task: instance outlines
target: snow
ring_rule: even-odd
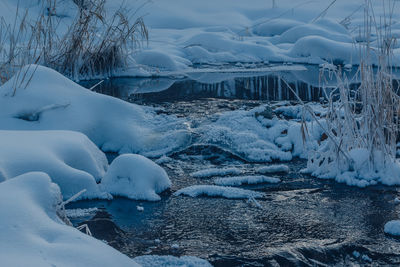
[[[281,180],[278,178],[263,176],[239,176],[235,177],[221,178],[215,179],[214,183],[217,185],[224,186],[239,186],[244,184],[248,184],[269,183],[279,183]]]
[[[222,197],[230,199],[239,199],[258,198],[262,198],[264,195],[261,193],[249,190],[231,187],[218,186],[214,185],[194,185],[179,190],[174,193],[175,196],[186,195],[192,197],[196,197],[205,195],[212,197]]]
[[[241,173],[241,170],[237,168],[233,167],[228,167],[224,168],[211,168],[198,171],[194,172],[190,174],[192,177],[199,178],[206,178],[216,176],[236,175]]]
[[[309,135],[307,140],[303,141],[302,136],[302,126],[300,122],[281,120],[275,116],[271,119],[266,118],[261,115],[265,110],[269,109],[269,105],[262,105],[250,110],[238,110],[222,113],[215,122],[198,128],[201,135],[200,142],[206,144],[217,144],[250,162],[272,162],[273,160],[284,161],[290,161],[295,156],[307,158],[307,150],[318,147],[318,142],[324,132],[319,125],[311,121],[306,123]]]
[[[99,182],[107,170],[108,166],[107,160],[104,154],[84,135],[78,132],[64,131],[0,131],[0,181],[4,181],[25,173],[33,171],[39,171],[47,173],[51,178],[53,182],[59,186],[63,195],[66,199],[84,189],[88,190],[79,199],[90,198],[110,198],[109,194],[102,192],[98,187],[96,182]]]
[[[158,194],[166,190],[171,186],[171,182],[166,172],[158,165],[152,161],[140,155],[132,154],[124,154],[117,157],[111,164],[106,174],[100,183],[103,190],[108,192],[115,196],[121,196],[137,200],[143,200],[156,201],[161,199]]]
[[[99,147],[104,151],[123,153],[136,153],[151,157],[159,157],[182,147],[190,141],[190,135],[184,120],[173,116],[161,115],[156,115],[154,109],[131,104],[115,98],[92,92],[74,83],[55,71],[41,66],[30,65],[23,69],[20,76],[15,76],[0,88],[0,129],[5,130],[71,130],[83,133]],[[26,71],[26,77],[32,77],[28,84],[22,78]]]
[[[133,259],[143,267],[211,267],[211,264],[205,260],[196,257],[190,256],[175,257],[173,256],[163,256],[148,255],[144,256],[140,256]]]
[[[387,222],[384,227],[384,232],[388,234],[396,236],[400,236],[400,220],[394,220]]]
[[[245,63],[284,62],[317,64],[334,62],[349,65],[360,64],[359,52],[355,44],[356,40],[360,41],[359,32],[363,32],[363,10],[364,0],[345,1],[338,0],[324,12],[329,4],[325,1],[302,1],[294,3],[288,0],[280,0],[277,7],[272,7],[271,2],[260,0],[253,0],[250,5],[246,2],[223,0],[217,2],[210,0],[199,1],[187,0],[152,1],[137,9],[142,4],[135,1],[114,0],[106,2],[106,10],[110,13],[116,10],[123,4],[126,9],[137,10],[136,16],[142,15],[149,30],[149,42],[139,50],[132,52],[127,58],[130,63],[128,68],[119,70],[114,74],[124,76],[142,76],[161,75],[165,72],[175,71],[183,74],[193,69],[195,63]],[[79,10],[72,0],[59,2],[56,11],[61,23],[57,32],[60,36],[74,20]],[[3,0],[0,4],[0,14],[7,23],[13,23],[17,6],[14,0]],[[34,20],[46,10],[47,5],[41,6],[39,1],[34,2],[23,0],[20,9],[29,8],[28,20]],[[398,36],[398,23],[400,16],[396,5],[392,19],[393,29],[392,36]],[[377,19],[384,15],[381,1],[373,1],[375,15]],[[395,65],[400,65],[398,44],[395,48]],[[376,42],[376,34],[371,36],[372,43]]]
[[[98,208],[90,208],[84,209],[79,208],[75,209],[66,209],[65,212],[67,217],[70,218],[74,218],[83,217],[95,214],[98,210]]]
[[[260,167],[256,169],[256,172],[259,173],[263,174],[274,173],[289,173],[290,170],[288,166],[286,165],[280,164],[282,165],[273,165]]]
[[[31,172],[0,183],[0,224],[2,229],[0,235],[0,256],[3,266],[100,266],[139,266],[135,261],[102,242],[80,232],[72,227],[66,225],[57,217],[56,208],[62,198],[59,187],[51,181],[48,175],[40,172]]]
[[[384,165],[383,160],[383,155],[378,151],[374,151],[374,153],[379,153],[374,156],[375,160],[374,164],[369,164],[369,151],[361,148],[353,149],[348,153],[349,157],[349,161],[343,162],[340,166],[331,162],[318,162],[320,160],[308,161],[305,173],[309,173],[315,177],[329,179],[334,179],[339,182],[344,183],[350,186],[364,187],[380,183],[391,186],[400,184],[400,162],[397,158],[393,162],[389,162]],[[310,153],[321,153],[327,148],[327,144],[323,143],[317,152],[310,151]]]

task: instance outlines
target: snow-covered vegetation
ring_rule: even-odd
[[[177,0],[144,2],[113,0],[19,0],[2,0],[0,7],[0,260],[6,266],[211,266],[206,260],[188,256],[177,257],[148,255],[131,259],[102,242],[73,228],[68,218],[84,216],[97,212],[97,208],[64,210],[67,203],[86,199],[109,200],[120,197],[143,201],[160,201],[162,192],[173,201],[185,197],[216,197],[226,201],[247,200],[262,209],[256,199],[265,200],[269,193],[238,188],[246,184],[276,188],[286,181],[284,175],[295,173],[288,166],[275,162],[290,162],[296,157],[309,160],[303,172],[319,178],[332,179],[354,186],[364,187],[381,183],[385,185],[400,185],[400,162],[398,158],[400,100],[392,69],[399,66],[400,46],[396,41],[400,34],[400,16],[391,0],[382,7],[372,0],[341,1],[275,1],[253,0],[250,6],[246,1]],[[137,105],[84,88],[71,80],[124,76],[135,77],[168,77],[203,76],[197,80],[208,79],[201,72],[214,73],[213,79],[218,81],[224,64],[228,64],[232,73],[251,71],[305,70],[303,66],[291,64],[315,64],[321,66],[322,103],[303,103],[299,96],[297,105],[289,102],[264,103],[204,116],[208,123],[197,117],[195,123],[153,107]],[[173,169],[175,161],[205,160],[205,156],[178,155],[183,151],[192,149],[194,144],[224,152],[238,162],[252,166],[251,171],[225,163],[209,168]],[[203,184],[173,187],[169,174],[177,172],[187,180],[195,180]],[[384,227],[384,233],[400,236],[400,222],[392,219]],[[142,203],[135,203],[135,212],[143,214],[152,211]],[[279,91],[284,84],[297,97],[298,90],[279,77]],[[336,85],[323,86],[326,73],[335,78]],[[358,66],[356,77],[347,77],[347,70]],[[105,152],[115,153],[117,157],[109,164]],[[148,91],[156,92],[164,87],[154,83]],[[362,258],[366,263],[373,260],[364,254]],[[172,244],[170,249],[179,250],[179,244]],[[355,251],[354,257],[359,259],[361,254]],[[264,176],[276,173],[279,177]],[[354,89],[354,80],[360,85]]]

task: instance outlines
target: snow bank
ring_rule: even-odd
[[[162,199],[157,194],[167,189],[171,186],[171,182],[163,168],[152,161],[140,155],[128,154],[124,154],[116,158],[111,164],[106,174],[101,182],[101,188],[115,196],[121,196],[131,198],[131,199],[155,201]]]
[[[60,188],[64,197],[68,198],[84,189],[88,190],[79,198],[107,198],[110,196],[98,189],[97,183],[104,175],[108,166],[107,160],[104,154],[84,135],[78,132],[64,131],[0,131],[0,181],[4,181],[25,173],[33,171],[39,171],[47,173],[51,178]]]
[[[173,257],[175,256],[161,256],[148,255],[144,256],[140,256],[133,259],[143,267],[156,267],[154,266],[163,267],[213,267],[208,261],[195,257],[191,256]]]
[[[388,234],[396,236],[400,236],[400,220],[394,220],[387,222],[384,227],[384,232]]]
[[[195,186],[190,186],[179,190],[174,193],[174,196],[185,195],[192,197],[196,197],[204,195],[212,197],[222,197],[230,199],[241,199],[256,198],[260,198],[265,196],[261,193],[249,190],[241,189],[237,188],[220,186],[212,185],[193,185]]]
[[[235,177],[221,178],[215,179],[214,183],[217,185],[224,186],[239,186],[244,184],[248,184],[269,183],[279,183],[281,180],[277,178],[270,177],[264,176],[239,176]]]
[[[275,160],[282,161],[290,161],[293,156],[307,158],[307,149],[311,148],[315,148],[323,133],[322,129],[318,124],[311,122],[307,122],[307,127],[309,135],[307,139],[303,143],[301,123],[293,121],[280,120],[276,116],[271,119],[265,118],[262,114],[270,108],[266,105],[262,105],[251,110],[239,110],[223,113],[215,122],[198,128],[201,135],[200,142],[205,144],[209,143],[219,145],[250,162],[270,162]]]
[[[139,266],[136,262],[100,241],[82,233],[74,228],[64,224],[56,215],[56,206],[62,201],[59,187],[51,181],[47,174],[35,172],[25,174],[10,180],[0,183],[0,224],[2,229],[0,233],[0,256],[2,266],[104,266]]]
[[[271,1],[253,0],[250,5],[244,1],[219,0],[218,2],[211,0],[198,1],[194,0],[168,0],[170,1],[155,0],[139,9],[137,15],[144,15],[145,21],[149,29],[149,45],[127,57],[131,63],[128,69],[120,71],[120,75],[161,75],[165,72],[174,71],[182,73],[192,69],[193,65],[198,63],[277,62],[309,63],[316,64],[329,62],[359,64],[359,52],[354,44],[359,38],[359,32],[363,32],[363,10],[364,0],[344,1],[337,1],[330,6],[326,1],[304,1],[297,3],[287,0],[280,0],[277,7],[273,7]],[[62,34],[77,16],[77,8],[73,1],[59,1],[56,12],[60,19],[60,27],[57,33]],[[3,0],[0,4],[0,16],[3,16],[6,22],[13,23],[17,6],[14,0]],[[28,20],[34,20],[46,10],[46,5],[42,6],[39,1],[29,1],[23,0],[20,9],[29,8]],[[110,13],[118,9],[122,3],[127,9],[136,10],[140,4],[136,1],[110,0],[106,4],[106,10]],[[398,23],[400,19],[399,7],[395,6],[392,21],[394,38],[399,35]],[[373,1],[375,18],[384,17],[381,1]],[[400,49],[396,49],[394,64],[399,65]],[[375,42],[377,36],[373,33],[370,41]]]
[[[158,157],[182,147],[191,140],[184,120],[172,116],[162,115],[156,115],[152,108],[147,108],[125,102],[121,100],[92,92],[74,83],[53,70],[40,66],[31,65],[24,68],[19,76],[17,75],[0,87],[0,129],[5,130],[69,130],[81,132],[88,136],[94,143],[104,151],[109,151],[123,153],[136,153],[151,157]],[[22,78],[26,72],[25,80]]]
[[[353,149],[348,152],[349,160],[343,161],[340,165],[333,161],[329,162],[323,160],[322,153],[329,151],[329,143],[325,142],[318,148],[318,150],[310,153],[321,156],[308,160],[307,167],[304,172],[309,173],[315,177],[327,179],[334,179],[339,182],[352,186],[364,187],[380,183],[391,186],[400,184],[400,161],[397,159],[393,162],[384,163],[383,156],[379,151],[375,151],[376,155],[374,156],[375,160],[374,164],[369,164],[369,151],[365,149]]]
[[[272,165],[270,166],[265,166],[257,168],[256,171],[258,173],[264,174],[273,173],[289,173],[290,170],[288,166],[286,165]]]
[[[241,173],[241,170],[237,168],[233,167],[225,168],[214,168],[206,169],[194,172],[190,174],[192,177],[199,178],[206,178],[216,176],[236,175]]]

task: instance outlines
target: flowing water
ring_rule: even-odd
[[[99,208],[94,214],[71,220],[76,225],[87,223],[96,238],[103,240],[131,257],[147,254],[164,255],[192,255],[206,259],[216,266],[323,266],[327,265],[376,266],[400,264],[400,241],[383,233],[384,223],[398,217],[399,206],[392,201],[400,194],[397,187],[374,186],[363,189],[351,187],[328,180],[317,179],[299,172],[307,163],[301,159],[295,159],[289,163],[290,173],[274,175],[283,181],[278,184],[261,184],[241,187],[264,192],[266,196],[258,201],[258,205],[248,201],[205,197],[193,198],[171,195],[177,189],[196,184],[212,184],[212,178],[192,178],[189,173],[213,166],[233,166],[241,169],[246,174],[252,175],[257,167],[268,163],[249,163],[228,149],[213,145],[197,144],[194,137],[193,144],[187,148],[170,155],[171,160],[161,164],[168,173],[174,186],[162,195],[162,200],[158,202],[135,201],[122,198],[117,198],[111,201],[83,201],[70,204],[68,208]],[[283,81],[287,81],[303,100],[320,102],[323,94],[318,85],[318,69],[309,66],[307,71],[284,71],[269,73],[247,74],[195,73],[182,78],[123,78],[106,81],[95,90],[129,101],[162,108],[162,112],[186,118],[193,124],[212,122],[219,113],[239,109],[247,109],[276,100],[295,100],[294,95]],[[89,87],[97,81],[84,84]],[[144,207],[143,211],[138,211],[137,206]],[[110,161],[116,156],[109,154]]]

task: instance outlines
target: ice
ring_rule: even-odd
[[[224,168],[214,168],[206,169],[198,171],[191,173],[191,176],[197,178],[206,178],[216,176],[236,175],[241,173],[242,172],[240,169],[233,167],[228,167]]]
[[[384,232],[388,234],[396,236],[400,236],[400,220],[394,220],[387,222],[384,227]]]
[[[214,184],[221,186],[239,186],[244,184],[248,184],[269,183],[279,183],[281,180],[278,178],[263,176],[235,176],[237,177],[219,178],[214,180]]]
[[[256,172],[259,173],[263,174],[274,173],[289,173],[290,170],[288,166],[286,165],[282,165],[282,164],[280,165],[273,165],[260,167],[256,169]]]
[[[135,261],[102,242],[82,233],[70,226],[64,224],[57,215],[57,206],[62,198],[59,187],[51,181],[47,174],[36,172],[31,172],[0,183],[0,224],[2,228],[0,236],[0,257],[2,266],[129,266],[139,266]]]
[[[103,190],[110,193],[115,196],[121,196],[137,200],[141,200],[156,201],[161,199],[158,194],[166,190],[171,186],[171,182],[166,172],[158,165],[152,161],[140,155],[132,154],[123,154],[116,158],[111,164],[106,174],[100,183]]]
[[[124,153],[136,153],[151,157],[159,157],[186,145],[190,140],[190,135],[184,120],[173,116],[161,115],[156,115],[154,109],[143,107],[125,102],[119,99],[92,92],[74,83],[53,70],[40,66],[29,65],[23,69],[20,76],[16,76],[0,87],[0,129],[5,130],[69,130],[81,132],[88,136],[94,143],[104,151]],[[22,81],[24,75],[29,78]]]
[[[163,256],[148,255],[144,256],[140,256],[133,259],[143,267],[199,267],[213,267],[208,261],[195,257],[191,256],[173,257],[175,256]]]
[[[79,199],[90,198],[110,198],[109,194],[103,192],[99,189],[97,184],[106,173],[108,166],[107,160],[104,154],[84,135],[78,132],[66,131],[0,131],[0,181],[7,180],[27,172],[36,171],[46,172],[51,178],[53,182],[59,186],[64,197],[68,198],[86,188],[86,192]]]
[[[206,195],[204,196],[217,197],[222,197],[230,199],[247,199],[252,197],[255,198],[262,198],[264,195],[261,193],[249,190],[231,187],[218,186],[214,185],[194,185],[179,190],[174,193],[175,196],[186,195],[192,197],[196,197]]]
[[[73,218],[84,217],[86,216],[95,214],[98,210],[98,208],[90,208],[84,209],[79,208],[75,209],[67,209],[65,210],[67,218]]]

